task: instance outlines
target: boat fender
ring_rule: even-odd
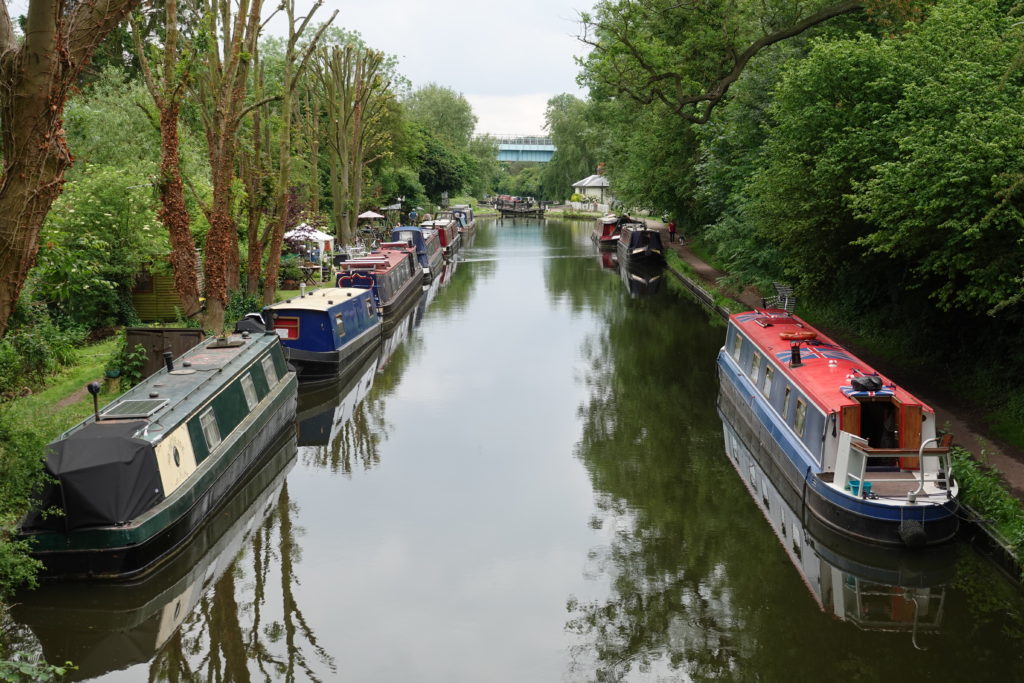
[[[816,339],[817,335],[815,332],[780,332],[779,335],[781,339],[788,340],[807,341]]]
[[[925,545],[927,541],[927,536],[921,523],[916,520],[905,520],[900,523],[898,534],[900,538],[906,546],[913,548],[921,547]]]

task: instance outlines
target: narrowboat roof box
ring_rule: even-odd
[[[32,553],[45,564],[44,576],[75,578],[119,578],[144,573],[174,553],[202,523],[245,479],[250,469],[278,432],[295,420],[297,378],[287,367],[277,335],[244,333],[206,340],[172,362],[168,353],[165,367],[62,435],[48,446],[46,469],[54,481],[45,487],[36,506],[22,521],[22,535],[32,542]],[[56,507],[61,514],[43,513]],[[95,400],[99,387],[90,387]]]

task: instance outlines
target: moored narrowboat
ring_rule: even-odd
[[[337,378],[348,366],[360,363],[381,341],[382,321],[371,291],[360,288],[335,288],[329,287],[315,290],[264,308],[262,324],[274,331],[280,338],[285,357],[296,369],[301,383],[329,381]]]
[[[439,236],[443,254],[448,260],[453,258],[461,243],[461,235],[458,229],[458,223],[454,218],[450,217],[440,218],[421,223],[420,227],[430,228],[436,230]]]
[[[762,309],[730,316],[725,345],[718,354],[722,409],[742,429],[761,435],[771,461],[764,467],[777,468],[799,495],[807,511],[831,529],[853,538],[883,544],[916,547],[946,542],[958,529],[958,486],[953,477],[947,438],[938,436],[934,410],[793,314],[781,309]]]
[[[665,262],[660,230],[649,228],[645,223],[629,222],[621,225],[617,247],[620,264],[659,264]]]
[[[779,468],[774,466],[758,435],[748,428],[734,424],[734,418],[722,411],[720,406],[726,456],[756,506],[762,513],[820,609],[835,618],[851,622],[865,630],[910,632],[916,635],[938,631],[941,625],[946,589],[956,579],[957,549],[952,543],[925,549],[900,548],[858,541],[824,526],[812,515],[804,514],[800,492],[780,476]]]
[[[197,618],[195,608],[225,573],[237,570],[237,557],[261,526],[261,522],[275,513],[280,492],[296,458],[296,439],[293,430],[285,429],[263,455],[244,484],[216,513],[212,514],[180,552],[151,573],[136,580],[93,582],[85,589],[79,583],[49,582],[33,590],[21,590],[11,612],[16,620],[31,629],[47,661],[58,662],[73,661],[76,667],[60,680],[90,680],[112,672],[148,662],[167,645],[187,620]]]
[[[440,271],[444,262],[440,239],[437,232],[432,229],[413,226],[399,226],[392,229],[391,238],[392,242],[401,242],[409,244],[415,252],[417,262],[423,270],[425,281],[431,281]]]
[[[452,219],[456,221],[457,229],[460,233],[464,233],[472,232],[475,228],[475,220],[473,208],[467,204],[453,205],[450,210],[442,211],[438,216],[439,219]]]
[[[372,290],[375,304],[384,321],[385,332],[393,324],[396,318],[411,307],[422,292],[423,277],[422,271],[412,253],[406,249],[379,249],[364,257],[344,261],[340,266],[341,271],[337,278],[337,287],[352,287]]]
[[[597,219],[594,229],[591,234],[591,239],[597,244],[600,249],[616,250],[620,238],[622,225],[633,222],[633,221],[627,214],[620,215],[610,214]]]
[[[276,435],[295,420],[297,376],[289,371],[277,335],[244,333],[207,340],[186,352],[173,364],[168,358],[166,366],[49,444],[45,467],[53,480],[45,487],[36,506],[21,522],[21,536],[30,541],[32,555],[43,562],[42,577],[103,579],[132,577],[149,571],[177,552],[198,528],[237,489]],[[59,516],[42,512],[57,508]]]

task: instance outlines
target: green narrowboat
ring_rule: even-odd
[[[49,444],[45,467],[52,480],[43,490],[35,508],[22,520],[21,535],[31,541],[33,555],[43,562],[42,578],[123,579],[146,574],[174,555],[204,522],[243,484],[268,447],[283,429],[292,428],[296,412],[297,380],[285,361],[277,335],[241,333],[206,340],[172,362],[165,353],[166,366]]]

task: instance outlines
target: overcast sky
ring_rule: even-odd
[[[399,57],[399,71],[412,81],[414,89],[433,81],[465,95],[478,118],[477,133],[541,134],[546,100],[564,91],[583,96],[575,81],[578,70],[573,58],[585,52],[578,38],[578,11],[589,9],[593,0],[389,0],[326,0],[316,17],[324,21],[334,9],[340,10],[334,24],[360,33],[368,46]],[[309,8],[312,0],[299,0],[299,8]]]

